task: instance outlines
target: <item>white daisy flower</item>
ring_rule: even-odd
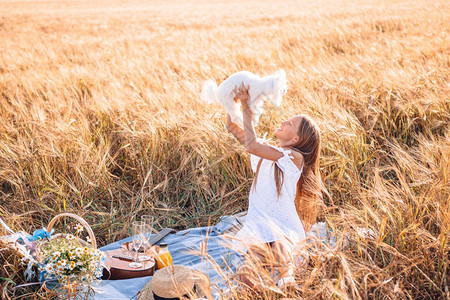
[[[72,252],[69,252],[68,255],[70,260],[72,260],[76,258],[76,253]]]
[[[76,247],[75,253],[79,258],[83,253],[83,248],[78,247],[77,249]]]
[[[53,265],[51,264],[47,264],[46,268],[45,268],[47,272],[47,273],[52,274],[53,274],[55,270]]]
[[[74,235],[70,234],[68,234],[67,237],[68,240],[72,240],[76,237]]]
[[[77,232],[78,233],[82,232],[84,229],[84,228],[81,224],[77,224],[75,228]]]
[[[63,259],[59,261],[58,261],[57,265],[60,266],[65,266],[67,264],[67,260]]]

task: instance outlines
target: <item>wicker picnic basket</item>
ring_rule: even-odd
[[[90,243],[77,236],[72,235],[72,237],[67,233],[60,233],[52,234],[49,240],[42,242],[38,250],[36,260],[42,264],[46,265],[45,259],[41,250],[43,248],[52,241],[61,239],[64,240],[69,240],[75,238],[77,243],[84,247],[88,247],[94,250],[97,250],[97,244],[96,239],[94,233],[92,229],[85,219],[78,215],[71,213],[61,213],[52,218],[49,223],[47,227],[47,232],[51,232],[53,228],[56,223],[64,218],[68,217],[76,220],[86,230],[90,240]],[[44,285],[46,289],[53,289],[56,285],[55,281],[51,281],[45,285]],[[39,281],[42,281],[41,275],[39,275]]]
[[[56,223],[58,221],[65,217],[69,217],[74,219],[80,223],[87,232],[90,239],[90,244],[81,238],[77,238],[77,240],[82,246],[91,248],[97,251],[97,244],[95,236],[93,231],[85,219],[75,214],[71,213],[61,213],[52,218],[49,223],[47,227],[47,232],[51,232],[51,231]],[[13,242],[5,246],[13,247],[9,249],[11,249],[18,253],[22,257],[24,257],[25,253],[28,252],[26,246],[17,242]],[[43,243],[36,249],[34,254],[32,254],[39,263],[44,263],[42,255],[40,248],[49,241],[43,241]],[[15,232],[8,227],[4,221],[0,219],[0,230],[4,229],[4,233],[8,233],[14,236]],[[59,233],[51,236],[49,240],[60,239],[66,239],[69,234]],[[38,284],[42,284],[42,282],[36,282],[26,283],[19,285],[15,286],[12,290],[14,291],[20,288]],[[43,286],[47,290],[57,285],[52,279]],[[22,250],[24,251],[17,251]]]

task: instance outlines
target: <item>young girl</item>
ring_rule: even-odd
[[[246,151],[250,153],[252,170],[256,173],[250,193],[248,212],[242,229],[237,233],[236,238],[242,242],[234,245],[237,249],[250,252],[251,256],[265,256],[270,251],[283,268],[279,270],[280,276],[278,287],[294,283],[292,260],[290,253],[295,245],[305,238],[304,225],[308,229],[316,220],[318,209],[321,204],[321,191],[327,192],[323,187],[319,172],[320,138],[319,128],[308,115],[297,115],[281,123],[280,127],[274,133],[279,142],[279,146],[268,145],[257,139],[252,122],[252,113],[247,104],[249,97],[249,88],[243,85],[235,90],[235,101],[240,100],[242,105],[244,125],[244,131],[228,117],[226,125],[228,130],[246,147]],[[242,281],[253,287],[252,281],[244,277]]]

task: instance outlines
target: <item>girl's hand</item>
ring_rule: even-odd
[[[249,92],[249,86],[245,87],[244,82],[241,83],[243,84],[239,87],[236,86],[233,92],[235,96],[234,99],[235,101],[240,100],[243,108],[244,109],[248,107],[248,101],[250,97]]]

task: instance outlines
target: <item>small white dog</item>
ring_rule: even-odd
[[[240,109],[241,103],[234,100],[235,95],[232,91],[237,87],[241,87],[243,82],[246,87],[249,86],[249,93],[250,97],[248,104],[253,114],[253,121],[256,126],[262,113],[263,113],[263,103],[268,97],[275,107],[280,107],[282,97],[287,93],[287,84],[285,71],[281,69],[272,75],[268,76],[262,78],[255,74],[247,71],[241,71],[234,74],[229,77],[218,86],[213,80],[207,80],[204,84],[201,93],[201,99],[209,103],[214,103],[221,102],[230,115],[232,122],[243,124],[243,117]]]

